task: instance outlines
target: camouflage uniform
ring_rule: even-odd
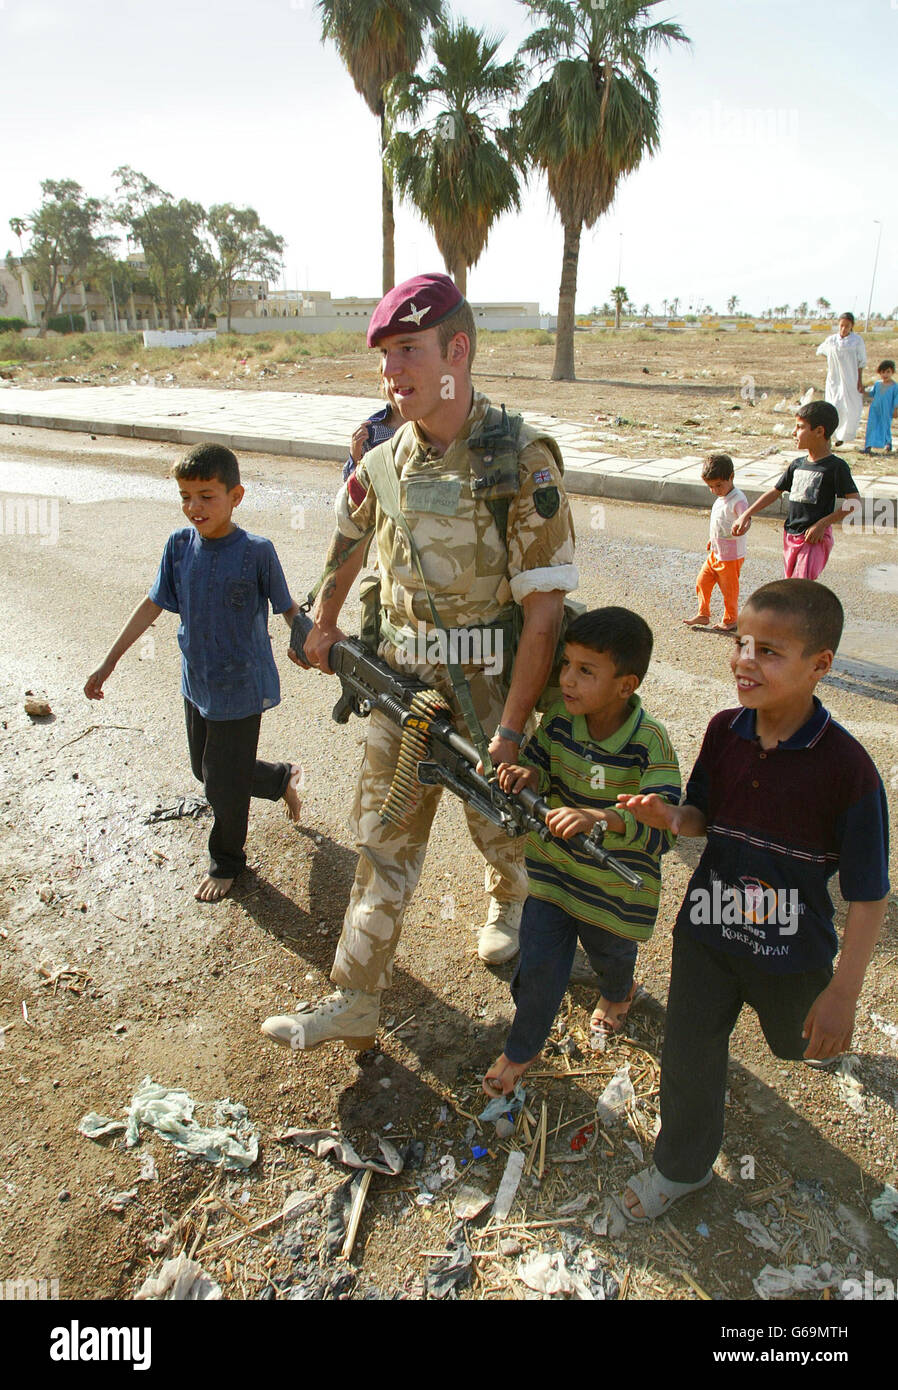
[[[393,439],[403,512],[415,538],[427,584],[444,628],[472,628],[494,623],[511,602],[534,592],[573,589],[577,583],[572,522],[558,464],[550,447],[525,425],[520,436],[520,488],[509,507],[506,545],[485,502],[472,496],[470,454],[465,440],[487,411],[489,400],[476,392],[469,420],[443,456],[437,457],[413,423],[406,424]],[[403,829],[381,823],[379,812],[389,790],[397,761],[400,731],[382,715],[372,714],[351,823],[360,858],[331,977],[338,986],[373,993],[389,986],[403,914],[419,878],[441,788],[422,788],[412,823]],[[377,531],[382,610],[391,625],[413,635],[434,631],[429,605],[403,532],[378,507],[374,488],[369,486],[364,501],[354,509],[344,486],[336,501],[338,527],[345,536],[358,537]],[[522,840],[514,840],[465,806],[469,832],[486,861],[485,887],[499,901],[523,901],[528,891]],[[491,675],[480,665],[465,665],[474,705],[488,739],[499,724],[507,691],[501,674]],[[459,728],[464,729],[445,666],[411,663],[390,639],[380,643],[379,654],[388,664],[440,690],[450,702]],[[364,459],[357,473],[362,484],[368,483]]]

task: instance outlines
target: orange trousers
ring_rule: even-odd
[[[724,601],[723,625],[728,626],[735,624],[738,612],[739,578],[744,559],[724,561],[718,558],[710,551],[696,581],[696,590],[699,600],[701,613],[706,616],[710,616],[710,601],[715,585],[719,585]]]

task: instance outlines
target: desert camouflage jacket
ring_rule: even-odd
[[[513,599],[519,601],[532,592],[556,590],[568,592],[577,586],[572,519],[556,456],[536,429],[522,424],[519,440],[519,488],[509,505],[506,537],[501,536],[489,506],[471,487],[477,462],[466,441],[483,419],[491,402],[477,391],[465,426],[442,456],[435,455],[412,421],[399,429],[391,442],[400,483],[401,505],[417,546],[427,583],[445,627],[484,625],[494,622]],[[381,605],[395,626],[431,625],[431,612],[403,531],[381,510],[373,487],[369,487],[363,502],[355,508],[343,487],[336,501],[338,526],[342,534],[356,538],[376,532],[381,580]],[[358,469],[359,482],[368,487],[364,459]]]

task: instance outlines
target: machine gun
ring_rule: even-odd
[[[399,754],[391,787],[380,813],[382,820],[401,828],[415,811],[421,785],[443,786],[513,838],[533,832],[546,842],[554,838],[544,822],[551,808],[546,801],[527,787],[512,793],[503,792],[495,780],[488,780],[476,770],[479,759],[476,750],[454,727],[451,709],[442,695],[416,678],[393,670],[356,638],[346,637],[330,646],[327,661],[343,687],[332,713],[336,723],[346,723],[352,713],[363,718],[378,710],[402,730]],[[603,849],[604,824],[598,823],[589,834],[578,833],[558,843],[591,859],[600,867],[614,873],[635,889],[642,888],[642,878]],[[303,611],[293,620],[289,648],[304,662],[304,643],[313,623]]]

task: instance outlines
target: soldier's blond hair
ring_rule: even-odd
[[[477,332],[472,310],[467,300],[464,300],[452,314],[437,325],[438,338],[442,357],[446,357],[448,345],[452,338],[459,332],[464,333],[470,341],[469,366],[473,363],[476,350]]]

